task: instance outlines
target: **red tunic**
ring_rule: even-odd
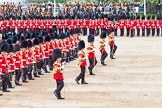
[[[114,28],[114,29],[118,29],[118,25],[115,21]]]
[[[151,26],[149,22],[150,21],[147,21],[146,28],[149,29],[151,28]]]
[[[52,56],[53,52],[53,42],[51,40],[49,47],[49,55]]]
[[[3,54],[0,58],[1,64],[0,63],[1,71],[4,73],[8,73],[7,67],[6,63],[7,65],[6,59],[4,55]]]
[[[39,49],[39,54],[41,60],[43,57],[43,51],[41,46]]]
[[[27,66],[27,54],[24,50],[22,53],[22,64],[23,66]]]
[[[8,61],[9,68],[12,72],[13,71],[15,70],[15,66],[14,62],[13,57],[11,54],[7,59]]]
[[[69,44],[69,40],[67,38],[65,42],[66,46],[66,50],[69,51],[70,49]]]
[[[151,26],[152,29],[155,29],[156,26],[154,22],[153,22]]]
[[[78,54],[79,57],[84,58],[85,58],[85,53],[83,51],[79,51]],[[86,66],[87,64],[86,65],[86,61],[85,59],[82,63],[81,61],[81,64],[78,65],[82,66]]]
[[[32,64],[33,63],[32,56],[32,52],[29,48],[28,53],[28,64]]]
[[[124,24],[122,23],[121,22],[119,26],[121,30],[122,29],[124,28]]]
[[[95,55],[93,51],[92,50],[94,49],[94,46],[93,45],[89,45],[87,49],[88,51],[92,51],[92,52],[88,53],[88,58],[95,58]]]
[[[136,27],[138,29],[140,29],[140,24],[141,23],[137,22]]]
[[[45,47],[44,52],[45,58],[48,58],[49,56],[49,48],[48,44],[45,44]]]
[[[36,60],[36,61],[40,61],[39,49],[36,48],[34,51],[35,52],[34,56]]]
[[[15,56],[15,69],[20,69],[21,68],[20,65],[21,61],[20,60],[20,54],[18,52]]]
[[[62,71],[57,71],[57,72],[53,74],[53,79],[58,80],[64,80],[63,75],[61,72]],[[57,60],[54,64],[54,69],[56,70],[62,66],[62,64],[57,62]]]

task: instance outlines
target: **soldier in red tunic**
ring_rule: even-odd
[[[49,60],[48,64],[50,71],[53,71],[53,63],[51,63],[52,61],[52,57],[54,46],[54,37],[55,39],[54,34],[49,35],[51,36],[51,40],[49,44]]]
[[[126,24],[127,36],[131,35],[130,34],[130,23],[131,23],[130,19],[128,19],[126,20]]]
[[[141,23],[140,22],[142,31],[142,36],[145,36],[145,30],[146,26],[144,25],[146,25],[145,20],[145,16],[143,14],[142,18]]]
[[[26,78],[28,71],[27,67],[28,69],[27,62],[27,54],[26,50],[28,46],[28,42],[26,40],[22,42],[21,45],[21,50],[20,54],[21,58],[21,63],[22,77],[22,82],[23,82],[27,83],[28,81],[27,80],[27,76]]]
[[[140,22],[140,16],[137,16],[137,23],[136,24],[137,36],[140,36],[140,25],[141,27]]]
[[[83,36],[86,36],[87,34],[87,26],[85,18],[82,22],[82,24]]]
[[[101,53],[101,63],[102,65],[106,65],[105,62],[105,60],[108,55],[105,49],[105,44],[106,32],[102,32],[100,36],[100,44],[99,48]]]
[[[66,62],[70,62],[70,45],[69,42],[70,42],[70,38],[69,37],[70,35],[67,33],[65,35],[66,36],[66,39],[65,39],[65,47],[66,47]],[[72,33],[72,32],[71,32]],[[72,35],[72,34],[71,34]]]
[[[147,32],[147,37],[150,36],[151,25],[150,24],[150,16],[148,16],[147,18],[146,27],[146,32],[147,30],[146,34]]]
[[[155,16],[152,16],[152,21],[151,25],[152,31],[152,36],[156,35],[155,34],[156,25],[155,20]]]
[[[56,80],[57,88],[54,92],[54,94],[57,98],[58,99],[64,99],[61,95],[61,91],[64,86],[64,82],[63,79],[64,81],[63,73],[64,65],[61,64],[62,58],[62,51],[61,53],[60,49],[55,49],[53,52],[52,60],[53,59],[54,60],[53,69],[54,67],[53,79],[55,79]]]
[[[14,45],[14,50],[15,56],[14,54],[15,62],[15,84],[19,86],[23,85],[19,83],[19,82],[21,75],[21,68],[20,63],[21,65],[20,51],[20,46],[17,44]]]
[[[115,59],[114,55],[116,51],[117,47],[115,44],[114,33],[112,32],[108,37],[109,41],[110,51],[110,57],[111,59]]]
[[[124,25],[125,27],[123,20],[121,20],[119,25],[120,29],[120,36],[123,36],[124,34]]]
[[[41,59],[40,60],[39,47],[39,41],[36,37],[33,41],[34,49],[34,55],[33,53],[34,59],[34,63],[33,61],[34,65],[34,77],[41,77],[39,76],[38,75],[38,69],[37,71],[38,67],[38,63],[39,63]]]
[[[28,47],[27,54],[28,58],[27,58],[28,72],[29,70],[28,76],[29,80],[34,80],[32,70],[33,72],[33,52],[32,48],[33,44],[31,40],[28,40]]]
[[[50,73],[47,71],[47,68],[45,68],[44,63],[44,59],[43,54],[44,56],[44,49],[43,51],[44,45],[43,41],[44,43],[43,38],[44,37],[40,36],[38,37],[39,45],[38,51],[39,53],[39,58],[40,60],[36,63],[38,64],[37,69],[39,75],[43,75],[41,69],[43,69],[46,73]]]
[[[117,20],[116,22],[115,20],[114,24],[113,28],[114,26],[114,35],[117,36],[118,24]]]
[[[1,61],[0,68],[2,75],[1,74],[2,80],[2,88],[3,92],[9,92],[11,91],[7,90],[7,87],[9,79],[8,80],[9,76],[8,75],[8,71],[7,67],[8,67],[6,59],[7,59],[6,56],[8,55],[6,55],[8,48],[8,44],[5,42],[1,44],[1,48],[0,61]]]
[[[48,73],[47,68],[48,63],[49,65],[49,44],[51,40],[50,34],[49,36],[48,34],[45,38],[45,43],[46,41],[44,48],[44,67],[43,67],[45,71],[46,69],[45,73]]]
[[[81,72],[79,75],[80,76],[77,76],[75,80],[77,83],[78,84],[80,84],[79,82],[81,78],[81,84],[87,84],[89,84],[85,82],[85,72],[87,64],[86,63],[86,56],[84,51],[85,47],[85,43],[82,39],[78,44],[78,51],[79,49],[78,54],[78,65],[80,66]]]
[[[160,18],[158,16],[157,18],[156,28],[157,36],[161,35],[160,34],[160,26],[161,28],[160,23]]]
[[[8,70],[9,73],[7,74],[9,75],[8,88],[14,88],[12,85],[12,74],[14,73],[15,67],[13,55],[13,46],[11,43],[8,48],[8,54],[7,58]]]
[[[135,34],[134,21],[131,21],[130,28],[131,33],[131,37],[133,37]]]
[[[97,63],[97,62],[95,54],[95,48],[93,43],[94,41],[94,35],[89,35],[88,38],[88,42],[89,44],[87,48],[88,56],[89,61],[89,65],[88,70],[89,68],[90,75],[95,75],[92,71],[94,67]]]

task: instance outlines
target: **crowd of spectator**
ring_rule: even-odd
[[[69,3],[60,4],[56,3],[55,5],[53,3],[35,3],[23,4],[19,2],[20,3],[16,4],[14,2],[8,3],[10,2],[4,2],[4,3],[0,5],[0,18],[4,20],[7,20],[11,18],[14,19],[36,19],[41,18],[45,19],[47,18],[51,19],[56,18],[61,19],[100,19],[106,17],[110,17],[110,19],[115,20],[131,18],[130,16],[132,16],[132,18],[136,18],[136,11],[135,6],[137,5],[133,4],[124,2],[125,3],[114,3],[110,2],[108,3],[90,2],[86,3],[82,2],[77,2],[73,3],[69,2]],[[57,14],[55,18],[54,15],[55,12]],[[54,11],[54,6],[55,6],[55,10]]]

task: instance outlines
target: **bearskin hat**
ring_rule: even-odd
[[[142,18],[142,20],[145,20],[145,15],[143,15]]]
[[[155,19],[160,20],[160,17],[159,16]]]
[[[155,19],[155,16],[153,14],[152,19]]]
[[[43,37],[41,36],[38,37],[39,43],[43,43]]]
[[[103,31],[100,36],[101,39],[106,38],[106,34],[107,35],[105,31]]]
[[[58,49],[54,49],[53,52],[52,58],[55,62],[57,58],[62,58],[62,51],[61,53],[60,49],[56,48]]]
[[[88,42],[94,42],[94,35],[90,34],[88,37]]]
[[[18,38],[19,37],[15,36],[12,38],[12,42],[15,44],[17,42]]]
[[[6,40],[5,42],[4,40],[0,42],[0,47],[4,44],[6,44]]]
[[[85,48],[85,43],[82,39],[80,42],[79,40],[78,46],[78,50],[80,50],[84,48]]]
[[[33,41],[33,45],[39,45],[39,41],[36,37]]]
[[[28,42],[27,41],[23,41],[21,44],[21,48],[27,48],[28,46]]]
[[[14,48],[12,44],[8,45],[8,51],[6,52],[10,53],[13,52]]]
[[[22,42],[26,39],[25,38],[24,36],[20,36],[20,42]]]
[[[14,47],[14,52],[20,51],[20,46],[17,44],[15,44]]]
[[[147,16],[147,20],[150,20],[151,16]]]
[[[12,44],[12,42],[13,44],[12,39],[7,39],[7,43],[10,44]]]
[[[51,38],[48,34],[45,38],[45,42],[50,42]]]
[[[8,45],[9,44],[5,43],[1,45],[1,51],[3,52],[7,52],[8,50]]]
[[[26,41],[28,42],[28,48],[31,48],[33,45],[32,41],[30,40]]]
[[[140,16],[138,14],[137,19],[140,19]]]

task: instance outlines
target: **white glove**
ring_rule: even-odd
[[[64,65],[63,66],[62,64],[61,69],[64,69]]]
[[[65,62],[62,62],[62,66],[66,64]]]
[[[86,56],[85,59],[88,60],[88,56]]]

